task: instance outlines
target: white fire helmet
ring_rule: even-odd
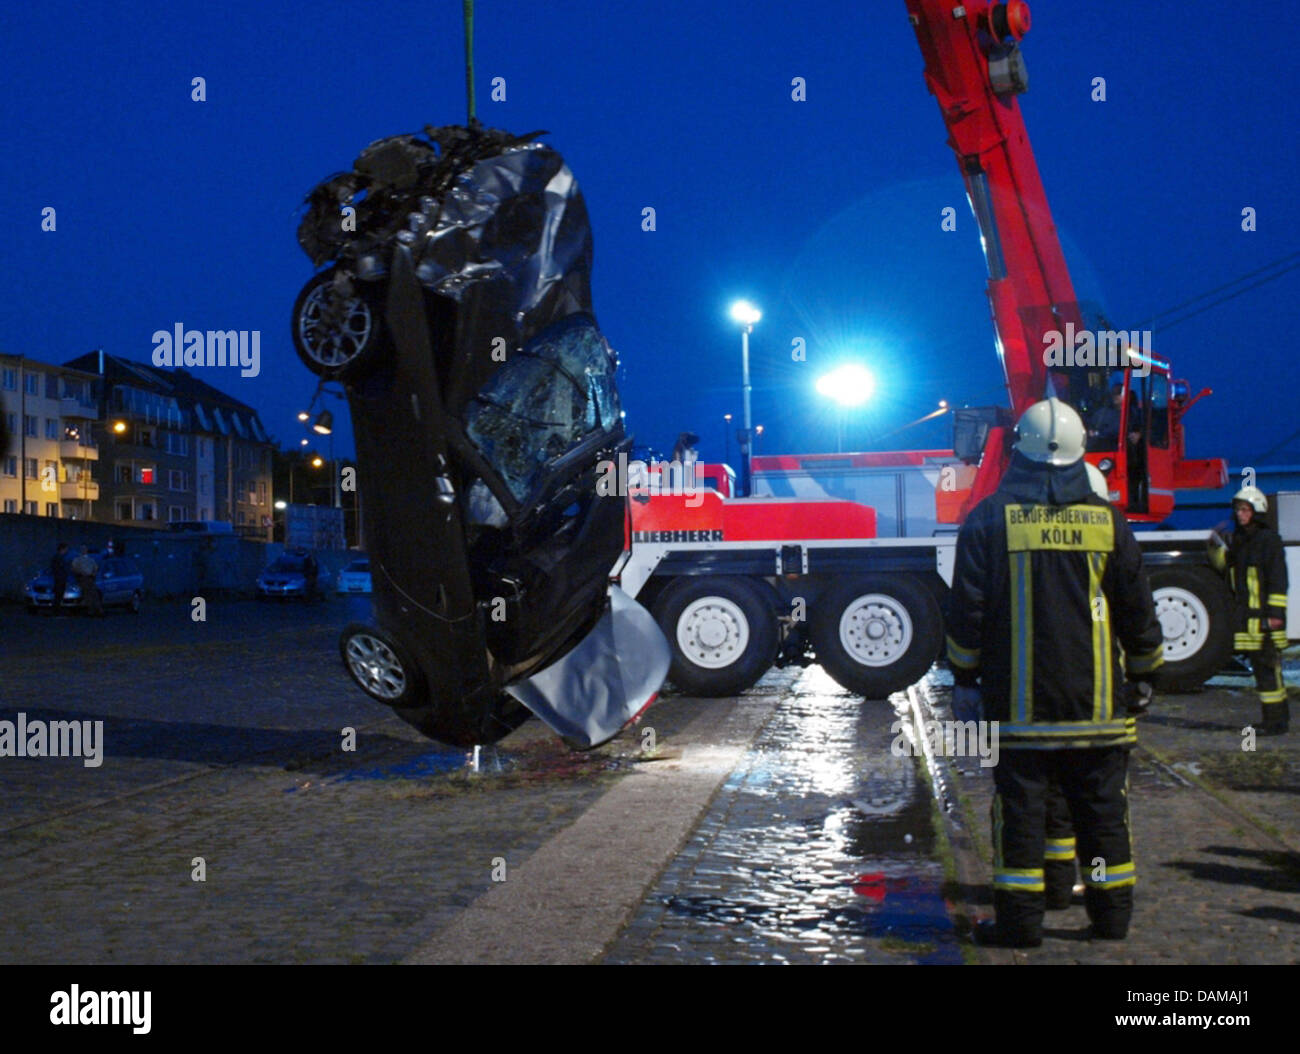
[[[1032,461],[1060,466],[1072,464],[1082,457],[1085,449],[1086,433],[1083,423],[1076,411],[1060,399],[1050,398],[1034,404],[1025,411],[1016,427],[1016,449]]]
[[[1239,501],[1248,503],[1258,515],[1268,512],[1268,502],[1266,496],[1259,488],[1252,486],[1242,487],[1232,498],[1234,504]]]
[[[1110,501],[1108,481],[1103,473],[1097,467],[1090,463],[1085,463],[1085,468],[1091,488],[1096,495],[1108,502]]]

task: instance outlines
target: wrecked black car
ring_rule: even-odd
[[[339,644],[347,671],[364,690],[430,737],[458,745],[494,742],[534,711],[576,747],[592,746],[611,737],[651,701],[667,670],[667,647],[649,615],[608,581],[625,545],[626,499],[598,496],[599,466],[629,449],[615,384],[616,358],[597,326],[590,298],[591,238],[586,209],[576,181],[558,153],[540,141],[474,126],[438,128],[373,142],[345,172],[319,185],[309,196],[298,240],[319,271],[298,296],[292,319],[294,345],[303,363],[325,383],[341,383],[352,412],[373,587],[374,621],[347,626]]]

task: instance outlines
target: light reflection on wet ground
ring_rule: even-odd
[[[933,857],[930,794],[913,760],[890,755],[892,708],[845,694],[817,668],[796,674],[775,674],[790,681],[791,691],[744,759],[738,764],[688,843],[652,890],[609,953],[606,962],[889,962],[960,963],[963,958],[941,893],[942,867]]]

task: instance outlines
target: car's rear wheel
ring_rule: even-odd
[[[346,626],[340,637],[340,653],[350,676],[373,699],[394,707],[410,707],[424,700],[423,681],[419,668],[404,647],[389,634],[371,625],[353,623]]]

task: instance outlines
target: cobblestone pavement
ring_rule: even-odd
[[[1134,927],[1126,943],[1089,943],[1081,905],[1051,916],[1044,948],[1028,952],[977,951],[962,937],[971,916],[989,913],[988,771],[968,761],[966,773],[893,753],[895,710],[844,694],[820,670],[772,672],[752,693],[733,701],[666,698],[647,717],[661,748],[657,767],[646,769],[636,734],[590,754],[572,754],[535,721],[483,754],[480,774],[467,772],[465,752],[438,749],[353,688],[336,659],[337,628],[358,615],[340,600],[313,607],[213,603],[206,623],[192,623],[186,605],[156,605],[137,618],[37,619],[0,608],[0,718],[103,720],[104,764],[88,769],[76,758],[0,758],[0,963],[393,962],[425,956],[450,934],[474,942],[473,912],[496,890],[494,871],[550,873],[600,899],[609,879],[554,848],[643,771],[659,781],[701,780],[713,764],[721,787],[682,842],[661,839],[656,862],[620,859],[623,892],[602,957],[605,962],[824,962],[1225,963],[1300,962],[1300,733],[1240,748],[1258,707],[1246,676],[1220,678],[1198,695],[1162,697],[1142,724],[1132,767],[1132,812],[1139,880]],[[733,747],[673,761],[674,747],[700,728],[731,729]],[[938,670],[892,704],[906,715],[928,700],[944,714],[947,675]],[[612,837],[630,847],[633,832],[664,817],[645,808],[615,820]],[[527,958],[532,936],[524,929],[511,956]],[[356,729],[356,750],[342,749],[344,727]],[[568,961],[562,943],[552,941],[551,961]],[[695,813],[676,809],[686,833]]]
[[[0,718],[104,720],[105,755],[101,767],[88,769],[76,758],[0,758],[0,917],[0,963],[221,962],[396,962],[491,887],[495,860],[511,869],[580,814],[633,762],[634,739],[588,754],[572,754],[534,721],[483,755],[480,775],[465,772],[465,752],[438,749],[350,685],[335,656],[338,628],[352,616],[340,601],[309,608],[244,604],[209,605],[208,624],[189,624],[189,608],[160,606],[136,619],[32,619],[12,609],[0,611],[0,640],[5,641]],[[651,711],[660,743],[667,743],[697,709],[691,701],[674,701]],[[357,729],[356,752],[341,750],[343,727]],[[204,858],[206,881],[192,880],[195,857]]]
[[[850,963],[961,963],[962,953],[942,895],[943,867],[935,856],[929,790],[912,758],[891,753],[893,710],[887,703],[868,703],[839,689],[821,670],[771,672],[755,691],[771,692],[775,684],[785,685],[783,702],[717,796],[686,847],[668,867],[603,961],[610,963],[731,962]]]
[[[1249,677],[1219,677],[1200,693],[1157,697],[1150,715],[1139,721],[1139,745],[1130,759],[1130,806],[1137,879],[1133,924],[1125,942],[1090,941],[1085,938],[1087,919],[1078,890],[1071,909],[1047,914],[1043,947],[1025,951],[979,950],[982,961],[1037,963],[1136,963],[1247,964],[1300,963],[1300,734],[1258,739],[1254,750],[1244,751],[1242,729],[1259,718],[1259,706]],[[991,916],[989,825],[992,772],[964,762],[956,780],[961,805],[955,813],[957,842],[967,842],[966,881],[954,893],[959,913]],[[943,714],[949,690],[947,676],[934,670],[924,686]],[[1295,667],[1288,662],[1287,680],[1294,682]]]

